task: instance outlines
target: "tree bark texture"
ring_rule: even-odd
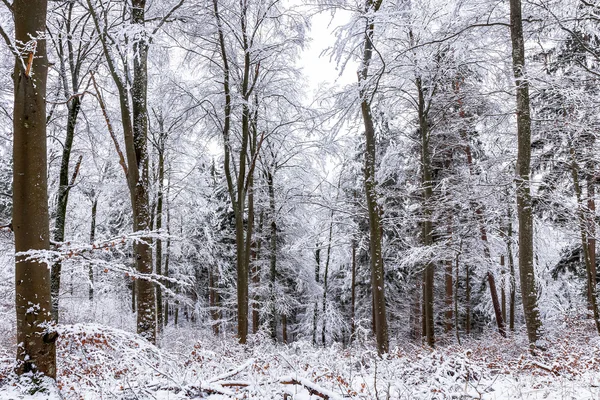
[[[377,202],[376,159],[376,136],[370,101],[370,93],[368,89],[369,69],[374,50],[373,38],[375,25],[371,16],[366,21],[366,25],[361,69],[359,73],[359,81],[361,104],[361,111],[364,123],[366,143],[364,177],[366,197],[369,219],[371,274],[371,283],[373,303],[373,315],[378,354],[389,353],[389,345],[385,293],[384,269],[382,247],[381,209]],[[381,5],[382,1],[367,0],[365,13],[377,12]]]
[[[25,48],[21,48],[22,57],[17,57],[14,70],[13,161],[13,227],[15,243],[15,292],[17,343],[17,373],[40,372],[52,378],[56,377],[55,341],[58,334],[45,325],[51,322],[51,283],[49,266],[27,258],[19,253],[35,250],[49,250],[49,221],[47,191],[46,102],[46,92],[48,65],[45,40],[37,40],[38,35],[46,31],[47,0],[15,0],[13,4],[16,44],[26,44]]]
[[[533,215],[530,182],[531,140],[531,125],[529,87],[528,81],[525,76],[525,56],[523,32],[521,0],[510,0],[510,12],[513,70],[516,84],[517,142],[518,147],[516,169],[516,194],[519,228],[519,267],[523,305],[529,343],[534,344],[539,339],[542,327],[538,306],[538,298],[535,277],[533,254]]]
[[[421,79],[417,78],[416,83],[418,94],[418,102],[419,130],[421,142],[421,159],[423,195],[423,203],[422,207],[423,217],[421,224],[423,245],[427,247],[433,245],[433,225],[431,217],[431,201],[433,196],[431,162],[431,158],[429,146],[429,133],[428,108],[425,101],[425,96]],[[431,261],[427,261],[423,273],[423,292],[424,296],[423,301],[423,323],[424,333],[428,345],[432,347],[435,345],[434,314],[434,265]]]

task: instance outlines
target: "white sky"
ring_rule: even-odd
[[[334,45],[336,40],[334,32],[335,27],[344,24],[350,17],[350,13],[343,11],[337,11],[333,20],[330,12],[325,12],[315,15],[312,19],[312,28],[309,36],[311,40],[303,54],[300,64],[308,81],[308,93],[314,93],[320,84],[325,83],[329,85],[336,83],[340,85],[345,85],[356,81],[356,72],[357,64],[353,63],[349,63],[341,76],[334,60],[330,60],[330,56],[327,54],[321,55],[322,52]]]

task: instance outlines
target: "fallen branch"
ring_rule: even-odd
[[[304,387],[308,390],[310,394],[320,397],[326,400],[340,400],[343,398],[341,396],[327,389],[321,387],[316,384],[315,383],[304,378],[287,376],[279,379],[279,383],[286,385],[299,385]]]
[[[236,375],[244,370],[254,363],[254,359],[249,359],[242,365],[237,368],[217,376],[208,380],[209,383],[214,383],[220,381],[222,381],[226,379]]]

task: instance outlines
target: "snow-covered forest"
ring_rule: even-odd
[[[0,15],[0,399],[600,399],[600,320],[597,299],[596,190],[600,177],[600,2],[591,0],[1,0]]]

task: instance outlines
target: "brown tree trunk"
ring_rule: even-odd
[[[14,0],[13,7],[16,44],[29,44],[22,56],[16,59],[14,72],[13,159],[13,226],[15,245],[15,295],[17,340],[17,373],[40,372],[52,378],[56,378],[55,342],[58,334],[47,325],[52,321],[51,288],[50,272],[45,264],[31,260],[26,262],[26,256],[18,254],[32,250],[49,250],[49,220],[47,194],[46,101],[46,91],[48,64],[45,39],[34,39],[46,31],[47,0]]]
[[[313,346],[316,346],[317,335],[318,315],[318,303],[319,302],[315,301],[314,306],[313,321],[312,338],[312,342]],[[315,251],[315,281],[318,285],[320,278],[320,253],[321,249],[319,247],[321,243],[317,243],[317,247]]]
[[[93,199],[91,214],[90,240],[90,243],[93,244],[95,240],[96,226],[97,205],[98,201],[98,197],[96,195]],[[88,268],[89,284],[89,291],[88,295],[91,302],[94,296],[94,277],[93,266],[91,263]]]
[[[487,276],[491,295],[493,303],[493,306],[498,327],[498,330],[501,336],[506,337],[506,333],[505,328],[504,321],[502,317],[495,281],[495,279],[491,271],[488,271]]]
[[[270,330],[272,339],[277,341],[277,319],[276,302],[277,296],[275,292],[277,269],[277,235],[275,197],[273,175],[270,171],[267,174],[267,180],[269,199],[269,216],[271,220],[270,228],[270,278],[269,285],[271,309],[270,312]]]
[[[460,346],[461,344],[459,330],[459,324],[458,299],[459,277],[459,267],[460,251],[456,255],[455,265],[456,264],[455,288],[454,293],[454,303],[455,325],[455,330],[457,342]],[[462,243],[461,246],[462,248]]]
[[[262,244],[263,224],[263,212],[261,211],[259,218],[259,234],[253,258],[254,262],[252,270],[252,279],[254,286],[255,294],[253,299],[252,316],[252,320],[253,332],[255,335],[258,331],[260,324],[260,308],[259,303],[260,299],[258,293],[257,294],[260,284],[260,266],[258,262],[260,256]]]
[[[470,268],[467,264],[465,267],[466,275],[465,280],[466,292],[465,296],[466,308],[466,313],[465,330],[467,335],[470,335],[471,331],[471,301],[471,279]]]
[[[591,269],[591,281],[595,283],[597,280],[596,255],[596,241],[595,236],[596,232],[595,221],[595,192],[593,178],[588,177],[587,185],[588,205],[587,216],[588,214],[588,225],[587,229],[588,237],[588,250],[590,259]]]
[[[148,129],[147,100],[147,86],[148,80],[147,73],[148,37],[143,37],[134,44],[133,80],[131,96],[132,104],[133,147],[126,145],[127,153],[134,152],[131,158],[135,158],[136,163],[129,164],[130,177],[138,179],[130,179],[130,189],[134,194],[134,231],[147,231],[151,228],[150,223],[151,217],[149,195],[149,162],[147,145]],[[154,283],[147,279],[137,279],[137,333],[152,343],[156,343],[156,295]],[[137,271],[142,274],[153,274],[152,251],[149,238],[143,238],[134,244],[134,250]],[[142,28],[145,22],[145,14],[146,0],[132,0],[132,23]],[[131,170],[136,170],[137,174],[131,174]]]
[[[589,250],[589,242],[587,236],[587,218],[582,197],[582,191],[579,180],[579,167],[576,158],[576,154],[572,144],[570,144],[571,166],[572,179],[577,201],[577,215],[579,224],[582,250],[584,257],[584,262],[586,267],[587,285],[588,304],[593,316],[598,334],[600,334],[600,315],[597,304],[596,289],[596,282],[592,278],[592,259]]]
[[[424,91],[422,84],[421,79],[417,78],[416,83],[418,94],[418,106],[419,128],[421,143],[421,158],[423,197],[423,220],[421,223],[423,245],[427,247],[433,245],[433,224],[431,218],[431,202],[433,195],[431,165],[431,157],[429,147],[429,134],[428,107],[426,104]],[[424,286],[424,297],[423,302],[424,316],[424,331],[428,346],[435,347],[434,314],[434,265],[431,261],[427,260],[425,265],[423,282]]]
[[[506,301],[505,284],[506,272],[504,268],[505,266],[505,256],[501,255],[500,261],[501,271],[501,312],[503,321],[506,321],[507,319]]]
[[[375,24],[369,16],[366,21],[362,62],[359,78],[361,105],[361,110],[364,124],[366,141],[364,178],[369,221],[371,273],[371,286],[372,290],[377,350],[380,355],[389,352],[389,345],[385,293],[384,267],[383,263],[382,242],[381,209],[377,201],[377,185],[375,173],[376,169],[376,146],[375,131],[370,102],[370,93],[367,87],[369,75],[369,68],[374,50],[373,39]],[[381,0],[367,0],[365,13],[377,12],[381,4]]]
[[[529,342],[534,345],[540,336],[542,326],[539,314],[538,299],[533,258],[533,215],[530,182],[531,142],[531,126],[529,88],[528,81],[525,75],[525,57],[522,18],[521,0],[510,0],[510,12],[513,70],[516,84],[517,122],[517,131],[518,147],[516,169],[516,193],[519,227],[519,266],[522,296],[527,331]]]
[[[282,331],[282,342],[287,345],[288,341],[287,322],[287,316],[284,314],[281,315]]]
[[[219,312],[217,307],[218,297],[218,293],[215,281],[215,277],[214,266],[209,273],[209,300],[210,312],[212,320],[212,327],[214,335],[217,336],[219,335],[219,323],[220,317]]]
[[[446,309],[445,316],[445,332],[447,333],[451,331],[453,327],[453,290],[454,286],[453,281],[453,264],[452,260],[446,260],[445,283],[445,305]]]
[[[350,317],[351,326],[350,337],[350,341],[352,341],[354,337],[356,328],[355,319],[356,290],[356,248],[357,244],[355,239],[352,240],[351,259],[351,270],[352,268],[351,277],[351,313]]]
[[[162,229],[163,212],[163,207],[165,162],[164,155],[165,149],[166,133],[161,119],[160,122],[160,132],[158,154],[158,187],[156,213],[156,230],[159,231]],[[157,327],[159,334],[162,330],[164,325],[163,304],[162,290],[161,286],[157,284],[155,289],[156,291],[156,305]],[[155,271],[158,276],[164,275],[162,266],[163,260],[163,242],[161,238],[157,238],[155,243],[156,249]]]

